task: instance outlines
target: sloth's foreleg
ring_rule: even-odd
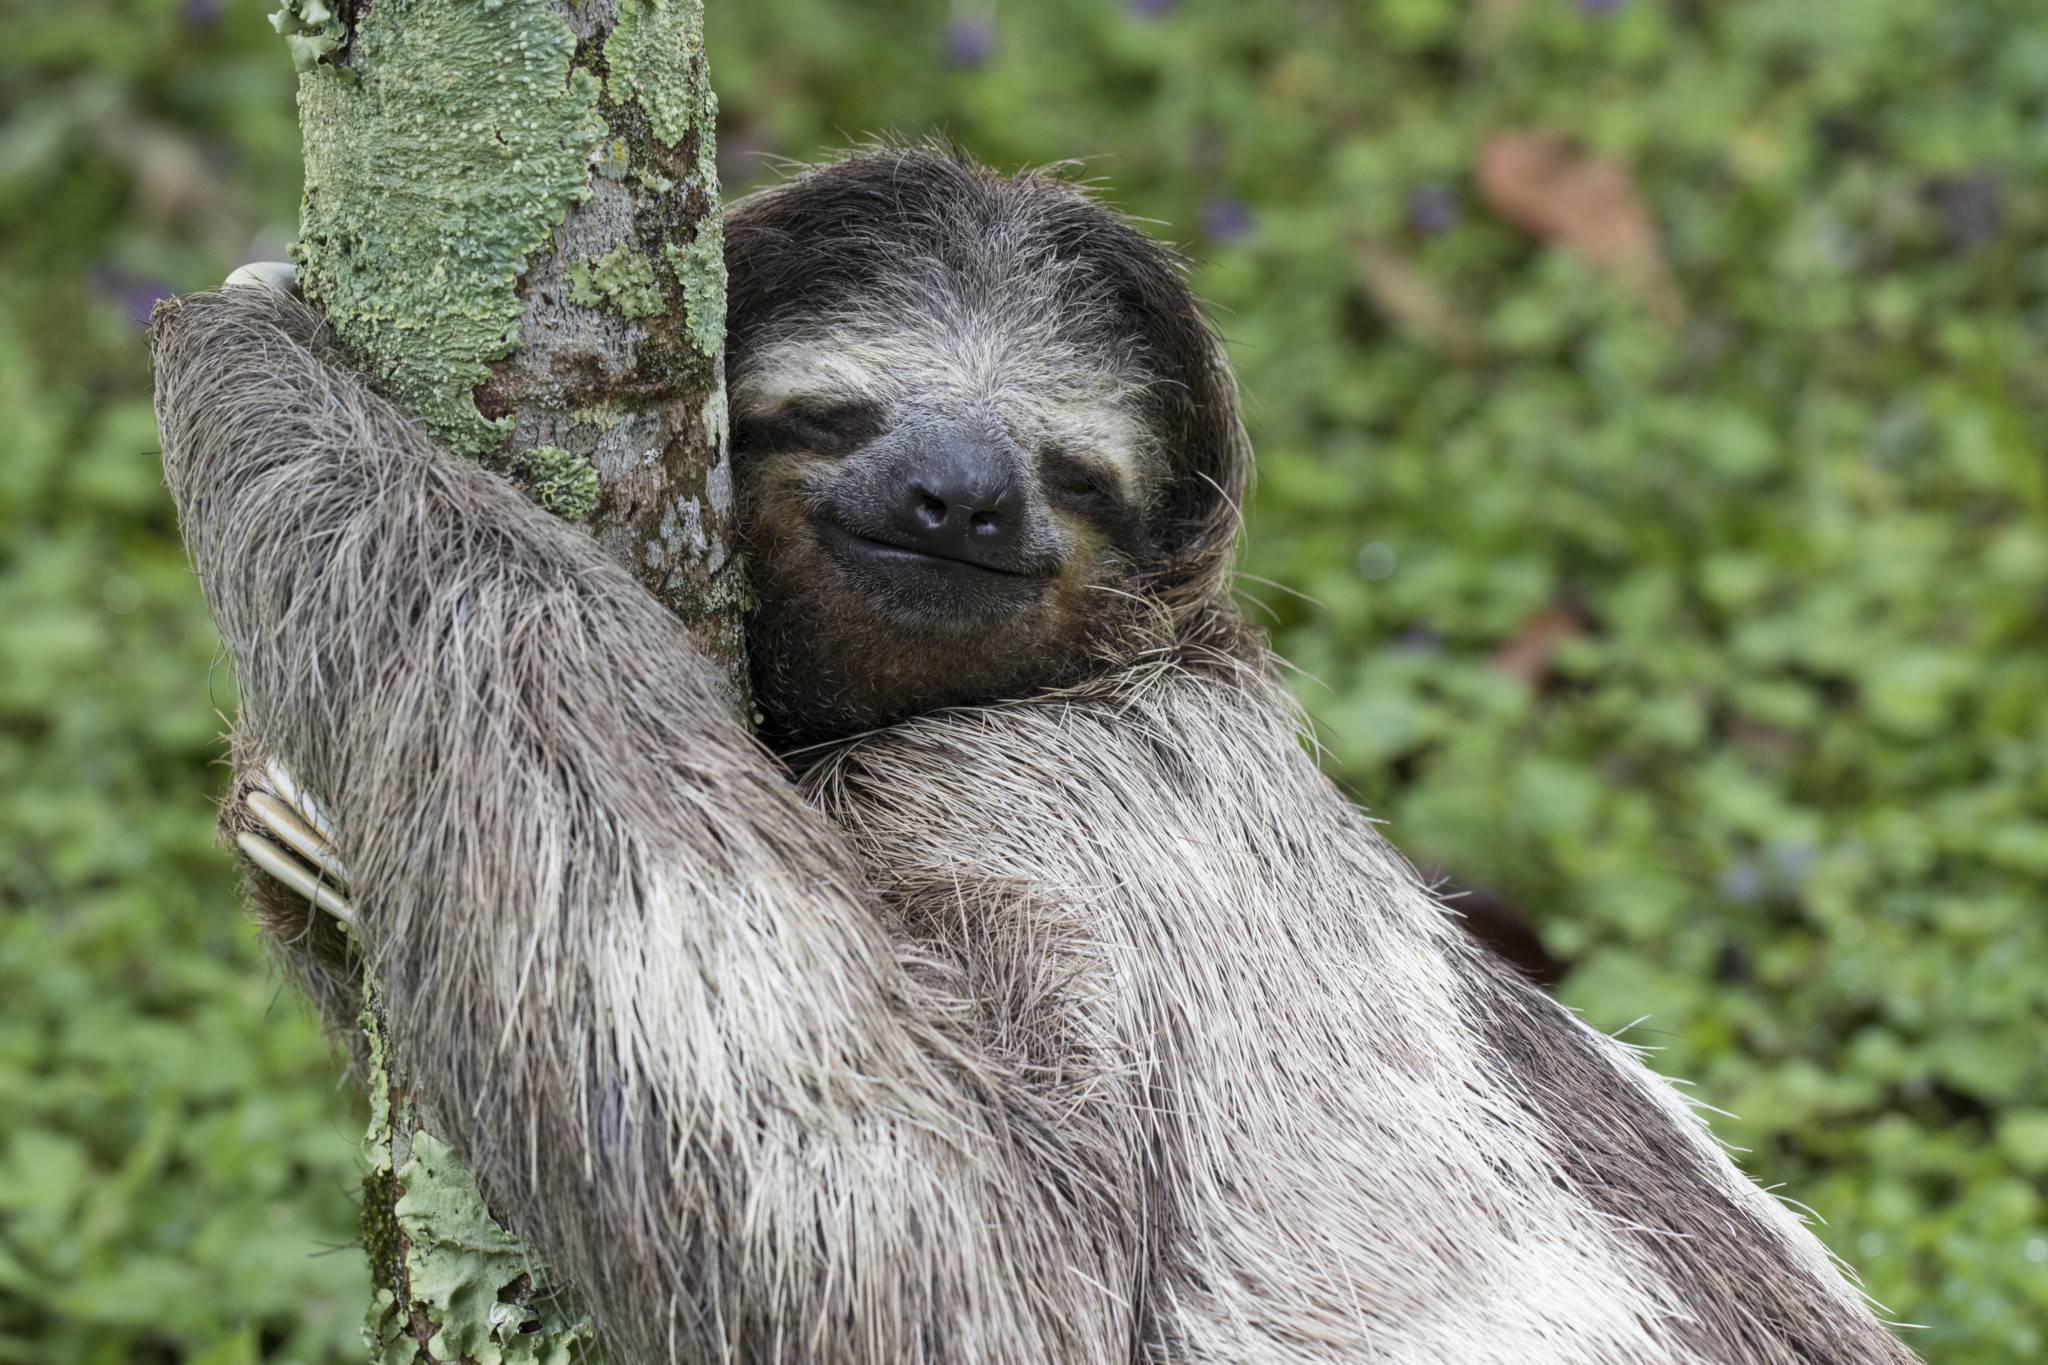
[[[157,321],[158,413],[168,479],[201,584],[237,666],[247,754],[273,756],[327,802],[332,826],[302,792],[252,806],[267,844],[303,842],[307,868],[347,875],[347,905],[381,986],[400,1057],[493,1202],[585,1292],[622,1360],[1088,1362],[1130,1359],[1137,1328],[1139,1153],[1120,1136],[1085,1133],[987,1054],[942,982],[905,966],[842,835],[801,798],[724,705],[711,667],[678,623],[590,540],[492,477],[447,456],[351,372],[303,304],[241,288],[170,305]]]

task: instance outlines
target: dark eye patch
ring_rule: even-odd
[[[1039,475],[1047,498],[1052,505],[1097,524],[1114,535],[1134,534],[1137,529],[1135,511],[1114,474],[1097,468],[1078,458],[1062,446],[1052,445],[1040,450],[1038,458]]]
[[[736,436],[739,448],[748,451],[801,451],[832,455],[848,454],[880,436],[887,427],[886,413],[880,404],[869,401],[824,401],[797,397],[786,402],[770,414],[741,420]]]

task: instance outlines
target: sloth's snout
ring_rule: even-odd
[[[998,429],[969,418],[913,424],[836,467],[815,521],[819,546],[882,614],[919,629],[970,629],[1013,619],[1042,601],[1060,564],[1057,546],[1038,511],[1023,452]]]
[[[967,563],[1015,570],[1024,536],[1024,500],[1016,487],[1011,462],[1000,447],[971,433],[955,431],[923,444],[893,472],[885,499],[888,528],[901,547]]]

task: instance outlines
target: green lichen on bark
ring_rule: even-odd
[[[595,260],[572,262],[566,271],[572,287],[572,301],[585,306],[607,306],[628,319],[655,315],[663,310],[664,302],[652,267],[644,254],[629,243],[622,243]]]
[[[520,309],[516,288],[528,256],[549,246],[551,232],[587,193],[587,159],[604,137],[595,78],[573,65],[576,37],[543,0],[380,0],[368,8],[349,46],[347,69],[317,64],[300,79],[307,183],[296,255],[310,295],[374,383],[421,419],[435,437],[460,454],[479,459],[498,448],[511,427],[479,414],[472,391],[491,376],[486,363],[509,355],[517,345]]]
[[[374,1365],[415,1365],[424,1362],[471,1362],[475,1365],[564,1365],[601,1360],[593,1322],[572,1294],[551,1287],[529,1248],[495,1219],[464,1162],[426,1126],[395,1076],[380,986],[366,970],[360,1023],[367,1041],[366,1059],[372,1114],[362,1147],[367,1164],[361,1222],[374,1293],[363,1324],[363,1339]]]
[[[588,520],[600,541],[699,636],[744,698],[744,575],[729,553],[732,495],[720,368],[725,280],[718,215],[713,102],[705,73],[701,0],[392,0],[287,0],[276,21],[298,65],[307,180],[296,257],[306,292],[371,382],[409,411],[445,446],[517,480],[537,503],[571,520]],[[460,1360],[478,1365],[545,1365],[599,1357],[590,1320],[567,1293],[548,1288],[543,1259],[495,1219],[463,1161],[433,1132],[398,1071],[375,980],[366,979],[364,1016],[373,1108],[362,1224],[375,1293],[363,1330],[378,1365]]]
[[[364,1054],[371,1113],[361,1148],[366,1162],[360,1223],[371,1274],[373,1294],[365,1315],[361,1334],[370,1359],[378,1365],[408,1365],[418,1354],[419,1343],[412,1334],[406,1258],[407,1244],[395,1210],[401,1192],[394,1165],[394,1146],[405,1123],[402,1103],[394,1116],[392,1066],[381,989],[374,975],[366,969],[363,978],[363,1002],[359,1018],[366,1045]]]
[[[647,116],[652,136],[672,147],[681,145],[694,129],[698,135],[696,172],[704,185],[717,184],[715,150],[716,98],[707,83],[690,79],[691,65],[702,49],[702,7],[698,0],[622,0],[617,25],[606,44],[606,96],[617,104],[635,100]],[[714,355],[723,343],[726,287],[721,219],[714,213],[699,224],[695,239],[687,245],[670,244],[664,249],[682,292],[690,341],[703,355]],[[654,184],[656,173],[647,168],[635,168],[646,183]]]
[[[321,59],[345,44],[348,32],[337,14],[322,0],[289,0],[282,8],[270,16],[271,26],[285,41],[292,55],[295,69],[303,73],[312,70]]]
[[[429,1131],[414,1133],[410,1160],[396,1173],[404,1192],[396,1204],[397,1217],[409,1240],[410,1294],[437,1329],[426,1346],[436,1360],[474,1361],[478,1365],[565,1365],[590,1353],[596,1341],[591,1319],[567,1295],[536,1290],[529,1250],[489,1214],[465,1165]]]
[[[666,251],[683,292],[688,330],[693,344],[705,354],[715,354],[722,345],[725,329],[727,272],[723,257],[722,219],[713,218],[700,226],[695,241],[683,247],[669,246]]]
[[[394,1210],[399,1191],[392,1165],[391,1084],[381,996],[375,979],[365,972],[363,1002],[358,1021],[363,1032],[371,1115],[362,1146],[369,1169],[364,1177],[360,1227],[374,1291],[380,1299],[371,1317],[381,1316],[384,1304],[395,1303],[404,1283],[404,1246]],[[365,1322],[366,1343],[375,1348],[371,1322]]]
[[[599,475],[587,458],[557,446],[537,446],[521,457],[519,472],[524,480],[529,499],[569,521],[579,521],[589,516],[597,504],[600,489]]]
[[[655,137],[672,146],[681,143],[693,127],[706,127],[708,92],[698,93],[687,76],[693,58],[702,48],[702,5],[696,0],[620,0],[617,23],[606,44],[606,94],[617,104],[637,102],[646,113]],[[715,103],[708,110],[715,115]]]

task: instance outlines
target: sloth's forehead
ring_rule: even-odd
[[[959,327],[883,333],[836,329],[823,335],[778,343],[756,352],[736,385],[771,402],[799,393],[839,392],[848,396],[940,407],[957,401],[1121,405],[1136,405],[1144,385],[1141,377],[1111,357],[1092,354],[1051,337],[1036,337],[996,328]]]
[[[1026,448],[1056,442],[1119,467],[1128,476],[1137,476],[1148,438],[1141,411],[1145,378],[1118,356],[1084,348],[1049,331],[958,319],[932,319],[898,330],[840,324],[757,348],[733,379],[733,401],[740,415],[764,415],[792,400],[875,403],[900,416],[915,411],[951,415],[975,411],[997,418]]]

